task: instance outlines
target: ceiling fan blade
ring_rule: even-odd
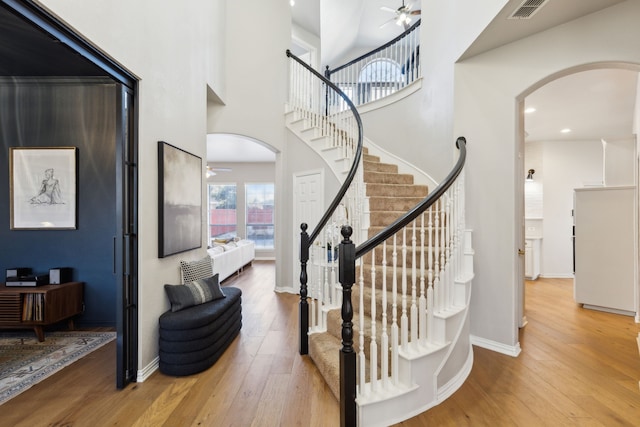
[[[380,9],[384,11],[390,12],[392,13],[396,13],[396,10],[385,6],[382,6]]]
[[[410,15],[419,15],[421,14],[421,10],[417,10],[416,11],[412,11],[411,10]]]
[[[230,172],[233,170],[230,168],[221,168],[213,167],[209,169],[216,172]]]
[[[395,22],[396,18],[394,17],[387,21],[382,24],[379,28],[382,28],[393,22]]]

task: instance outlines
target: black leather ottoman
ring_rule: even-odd
[[[226,297],[188,308],[175,312],[169,310],[161,315],[159,319],[160,331],[159,350],[159,368],[162,373],[174,376],[184,376],[194,374],[202,371],[213,365],[223,353],[240,331],[242,322],[241,305],[241,290],[231,286],[222,288]]]

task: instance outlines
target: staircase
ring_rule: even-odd
[[[362,146],[362,126],[357,110],[344,95],[340,95],[350,107],[346,111],[328,91],[338,89],[299,59],[287,52],[292,59],[290,97],[285,113],[288,128],[319,155],[343,184],[318,225],[310,234],[303,226],[300,241],[300,354],[310,354],[341,406],[341,426],[384,426],[403,421],[436,405],[460,387],[470,372],[473,360],[468,313],[473,267],[473,254],[470,231],[464,229],[464,163],[466,156],[466,140],[461,137],[455,142],[461,153],[449,175],[428,194],[428,186],[415,184],[413,175],[398,173],[398,167],[369,154]],[[348,215],[336,218],[337,206],[342,206]],[[330,255],[339,243],[340,262]],[[342,225],[343,242],[336,232]],[[314,83],[313,77],[322,80],[322,87]]]
[[[366,426],[385,425],[403,420],[426,410],[445,398],[459,387],[470,371],[472,360],[471,346],[468,340],[461,332],[467,325],[467,310],[470,293],[471,273],[456,284],[455,306],[444,310],[435,317],[432,343],[422,343],[419,349],[407,345],[399,355],[399,371],[403,372],[394,385],[390,372],[390,366],[382,366],[382,356],[377,354],[372,363],[371,352],[372,341],[378,346],[382,343],[381,331],[391,331],[394,308],[394,294],[390,285],[386,286],[386,310],[382,309],[383,282],[380,278],[385,274],[387,284],[392,284],[394,274],[391,267],[394,250],[398,259],[402,257],[403,236],[397,236],[396,247],[389,241],[384,256],[379,250],[375,252],[376,262],[372,262],[373,254],[369,253],[363,257],[361,283],[354,286],[352,297],[355,314],[363,308],[363,316],[354,316],[354,347],[364,356],[365,364],[376,363],[375,374],[379,382],[385,381],[389,383],[384,392],[371,391],[371,369],[364,369],[364,382],[358,379],[359,384],[365,383],[366,393],[360,392],[357,400],[359,408],[359,425]],[[428,192],[427,186],[414,184],[413,175],[399,174],[397,165],[381,162],[379,157],[368,154],[365,146],[363,161],[364,179],[369,208],[369,237],[373,236],[396,220],[426,197]],[[326,331],[309,333],[309,354],[337,399],[340,399],[340,374],[339,361],[342,327],[341,308],[326,309],[325,317]],[[437,375],[448,363],[447,357],[455,351],[462,355],[463,369],[445,382]],[[414,265],[419,269],[419,253],[410,243],[410,234],[405,249],[405,268],[410,272]],[[402,316],[402,272],[399,268],[396,272],[397,287],[395,294],[396,316],[399,323]],[[412,292],[410,288],[405,293],[405,313],[408,337],[414,332],[418,336],[417,327],[409,321]],[[388,312],[386,325],[379,319],[375,321],[376,338],[372,339],[372,299],[375,299],[375,313]],[[384,273],[379,261],[384,257],[388,268]],[[379,279],[372,284],[371,271]],[[469,242],[467,256],[472,255]],[[402,344],[401,338],[397,337],[398,346]],[[363,376],[362,367],[357,376]]]
[[[381,163],[380,158],[369,154],[365,146],[363,153],[363,165],[366,194],[369,201],[369,237],[371,237],[400,217],[408,210],[416,205],[427,196],[428,190],[427,185],[413,185],[413,175],[398,173],[398,166],[390,163]],[[309,354],[322,374],[333,393],[339,400],[339,351],[341,347],[341,317],[340,308],[333,308],[326,313],[327,323],[326,332],[317,332],[309,335]],[[371,304],[370,280],[365,278],[365,290],[363,296],[365,315],[365,325],[371,324],[370,310]],[[360,298],[360,287],[354,287],[353,299],[354,303],[354,311],[358,313]],[[357,345],[361,328],[357,318],[354,320],[355,326],[354,341]],[[371,254],[365,255],[364,271],[371,271]],[[369,332],[368,336],[365,332],[364,340],[366,349],[370,348],[371,337]],[[390,292],[386,299],[390,305],[393,298]],[[392,312],[392,306],[388,305],[388,312]],[[386,259],[390,260],[392,256],[389,252]],[[388,282],[392,280],[389,275]],[[400,293],[397,298],[402,298]]]

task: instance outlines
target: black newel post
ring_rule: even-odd
[[[300,281],[300,292],[299,315],[300,334],[299,341],[299,353],[302,355],[308,354],[308,341],[309,319],[309,306],[307,298],[308,294],[307,287],[307,283],[308,279],[307,274],[307,264],[309,257],[309,236],[306,231],[308,227],[307,223],[302,223],[300,227],[301,228],[300,245],[300,260],[301,264]]]
[[[353,308],[351,300],[352,287],[355,282],[355,246],[350,239],[353,231],[350,226],[343,226],[341,232],[343,239],[338,252],[339,256],[339,281],[343,288],[342,315],[342,348],[340,352],[340,423],[341,427],[355,427],[357,418],[356,409],[356,356],[353,346]]]

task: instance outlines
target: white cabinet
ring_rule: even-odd
[[[525,238],[525,277],[530,280],[536,280],[540,273],[540,242],[541,238]]]

